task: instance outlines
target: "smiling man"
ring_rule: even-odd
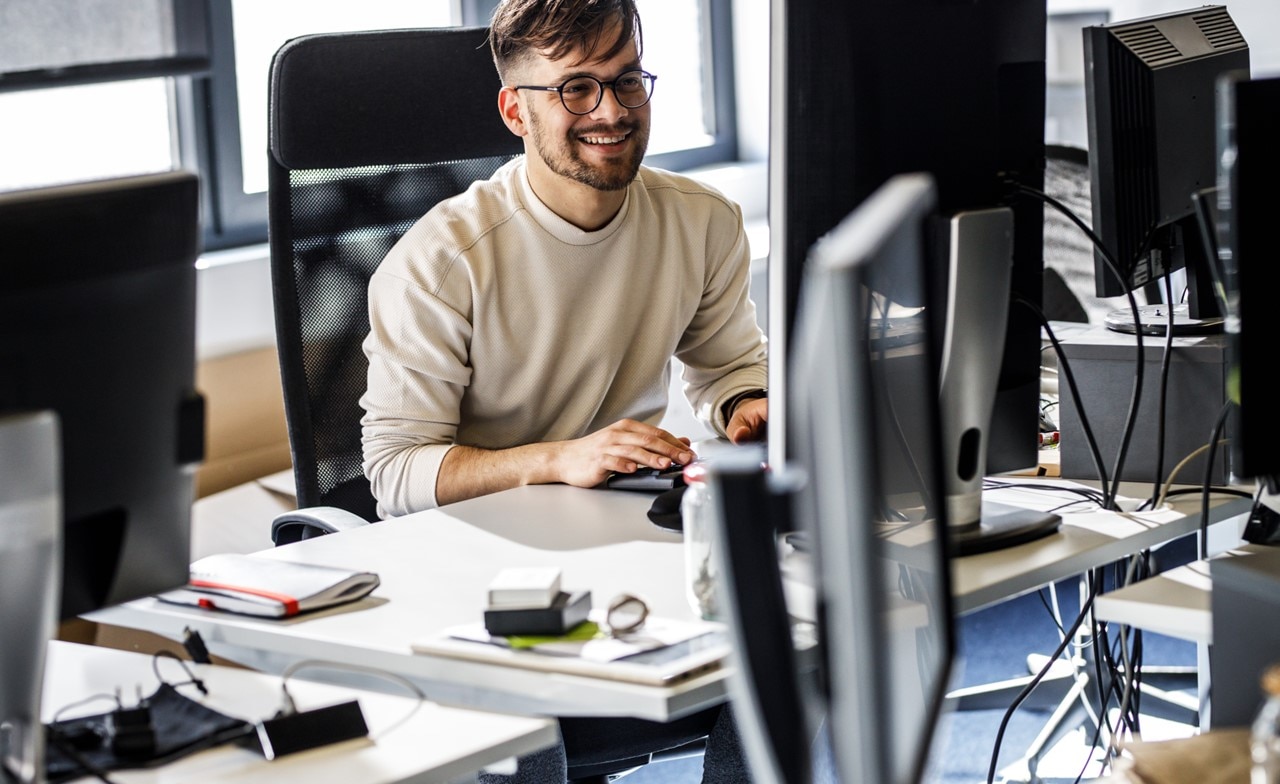
[[[737,442],[761,438],[766,428],[766,343],[748,295],[749,251],[738,205],[688,177],[643,166],[657,77],[642,68],[643,36],[634,0],[505,0],[494,13],[489,40],[501,82],[496,107],[508,128],[523,139],[526,154],[427,213],[392,248],[369,283],[368,384],[362,400],[365,468],[383,516],[401,515],[526,484],[560,482],[590,489],[612,474],[693,461],[690,440],[658,427],[666,409],[673,356],[684,364],[683,389],[696,413],[719,434]],[[564,746],[521,760],[515,782],[553,782],[565,779],[565,749],[575,761],[628,759],[710,734],[704,759],[704,782],[748,782],[729,711],[714,709],[667,724],[627,720],[565,719],[561,723]]]
[[[657,77],[643,70],[640,22],[631,0],[509,0],[498,7],[491,28],[491,45],[502,84],[496,108],[511,131],[523,138],[526,153],[457,197],[440,203],[410,229],[382,262],[369,287],[371,331],[364,345],[370,365],[362,422],[366,470],[383,516],[399,515],[526,484],[557,482],[592,488],[614,473],[694,460],[688,439],[657,427],[666,410],[673,356],[684,364],[683,388],[696,413],[716,432],[738,442],[762,437],[766,428],[766,343],[748,295],[749,252],[739,207],[721,194],[687,177],[643,166]]]

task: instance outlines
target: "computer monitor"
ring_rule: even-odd
[[[61,581],[61,503],[57,416],[48,410],[16,414],[0,414],[0,597],[0,627],[4,632],[0,662],[0,781],[25,783],[39,780],[38,774],[44,770],[44,752],[40,706],[46,645],[55,634],[59,585]]]
[[[814,246],[804,278],[789,368],[792,393],[787,412],[794,448],[791,462],[763,486],[789,496],[794,523],[807,534],[814,565],[818,649],[816,678],[808,681],[799,673],[780,588],[767,502],[734,467],[719,461],[711,467],[712,495],[719,500],[723,601],[738,660],[731,683],[737,720],[755,776],[763,782],[807,780],[809,740],[821,730],[828,735],[839,781],[896,784],[921,781],[949,676],[954,650],[937,374],[932,352],[926,262],[937,191],[929,174],[912,174],[893,177]]]
[[[0,194],[0,281],[0,411],[50,409],[59,415],[62,440],[64,576],[60,615],[63,619],[186,582],[189,563],[189,524],[195,468],[204,455],[203,398],[195,391],[195,262],[198,249],[197,178],[188,172],[166,173]]]
[[[1222,331],[1222,314],[1215,282],[1215,259],[1209,258],[1196,215],[1195,194],[1215,186],[1217,169],[1216,152],[1215,86],[1222,73],[1249,69],[1249,48],[1224,5],[1218,5],[1084,28],[1084,46],[1093,229],[1113,260],[1095,250],[1095,286],[1098,297],[1113,297],[1148,288],[1158,295],[1159,281],[1179,269],[1185,270],[1186,293],[1174,292],[1175,303],[1139,307],[1136,318],[1132,307],[1122,307],[1107,316],[1107,327],[1124,332],[1163,335],[1171,322],[1175,334],[1205,334]]]
[[[60,481],[58,532],[60,575],[52,620],[69,619],[101,607],[180,586],[187,581],[190,558],[190,518],[196,466],[203,456],[204,431],[203,400],[195,389],[196,259],[198,248],[198,180],[188,172],[166,173],[0,193],[0,406],[0,416],[47,412],[56,418],[58,470]],[[0,573],[4,603],[40,603],[49,599],[50,585],[28,579],[30,571],[5,568]],[[4,660],[9,661],[11,646],[29,645],[40,656],[45,642],[40,629],[4,625]],[[0,704],[0,726],[15,713],[39,717],[38,707]],[[13,695],[31,684],[14,685],[6,668],[0,694]],[[0,539],[14,536],[8,512],[0,513]],[[38,626],[39,618],[28,618],[24,625]],[[7,469],[0,483],[13,479]]]
[[[770,251],[769,284],[770,387],[769,462],[783,464],[792,448],[785,412],[792,394],[787,377],[801,273],[810,246],[894,174],[923,171],[935,177],[940,215],[948,219],[972,212],[1007,208],[1012,222],[1010,257],[999,258],[978,248],[980,272],[955,275],[979,293],[979,301],[958,297],[958,304],[979,307],[966,313],[946,307],[954,292],[948,284],[970,244],[956,241],[963,233],[944,220],[930,249],[929,275],[938,282],[931,294],[936,312],[949,317],[934,319],[934,350],[952,378],[982,381],[981,390],[948,383],[943,421],[954,425],[945,464],[953,527],[965,530],[965,553],[1051,533],[1056,521],[982,508],[982,477],[1038,464],[1041,342],[1038,310],[1043,288],[1043,205],[1038,199],[1019,197],[1020,188],[1044,190],[1046,8],[1044,0],[918,0],[822,4],[774,1],[773,18],[769,194]],[[984,325],[982,339],[962,328],[977,317],[998,323]]]
[[[1276,346],[1280,343],[1280,322],[1275,315],[1275,293],[1280,290],[1280,266],[1277,262],[1274,229],[1280,210],[1280,81],[1280,74],[1258,79],[1241,73],[1223,76],[1219,118],[1218,245],[1228,304],[1225,312],[1229,359],[1228,386],[1236,405],[1228,420],[1233,472],[1240,477],[1264,481],[1273,497],[1280,491],[1280,454],[1275,447],[1280,436],[1280,420],[1275,415],[1273,382]]]

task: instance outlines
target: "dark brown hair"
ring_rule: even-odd
[[[501,79],[505,82],[511,65],[524,61],[535,53],[544,53],[552,59],[558,59],[576,50],[586,53],[598,52],[598,59],[605,60],[613,57],[634,39],[639,54],[643,47],[641,23],[634,0],[503,0],[495,11],[490,28],[489,41],[495,64]],[[614,24],[619,24],[617,38],[603,51],[597,49]]]

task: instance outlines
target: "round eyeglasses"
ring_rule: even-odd
[[[602,81],[591,76],[579,76],[571,78],[558,86],[516,85],[513,89],[537,90],[558,93],[566,110],[575,115],[586,115],[595,110],[601,102],[605,87],[611,88],[619,104],[625,108],[634,109],[646,105],[652,96],[656,75],[640,70],[633,70],[622,74],[611,81]]]

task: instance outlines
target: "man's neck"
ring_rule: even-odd
[[[539,200],[558,216],[584,231],[595,231],[609,223],[621,208],[626,196],[626,190],[603,191],[559,175],[534,160],[537,156],[528,156],[527,174],[530,186]]]

